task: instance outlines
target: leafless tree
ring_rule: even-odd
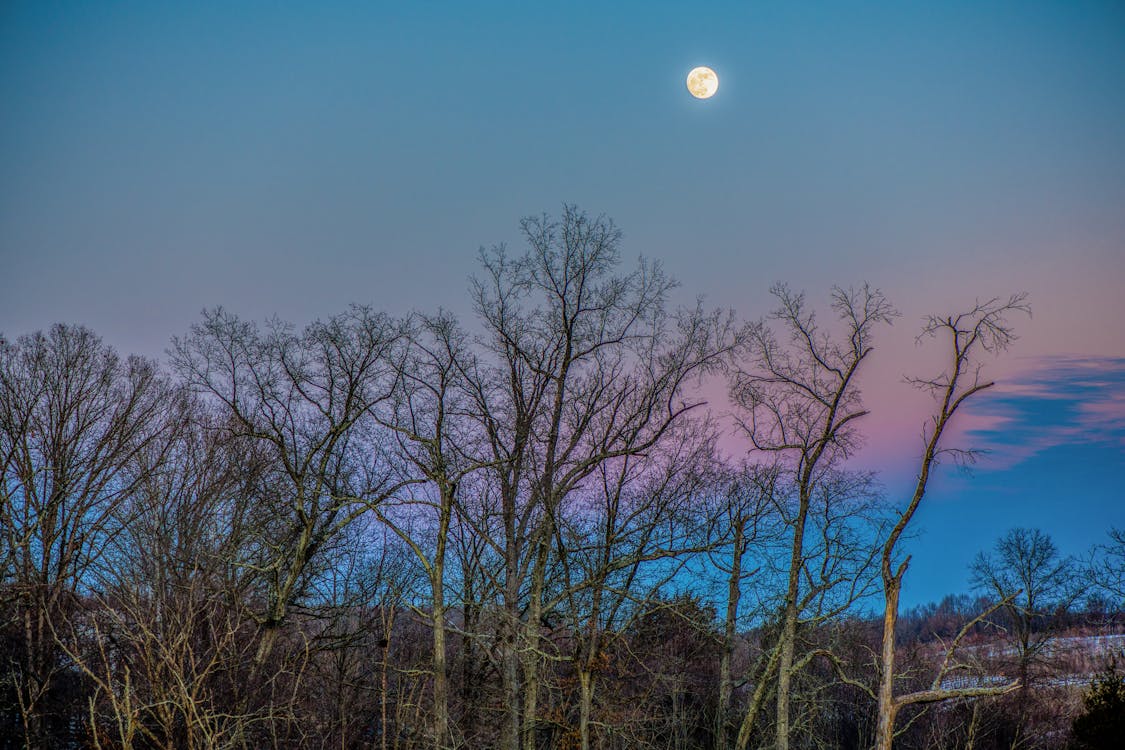
[[[575,492],[555,527],[559,573],[543,607],[546,613],[558,609],[566,628],[564,637],[573,644],[566,659],[577,675],[579,712],[578,735],[581,750],[590,750],[593,733],[595,696],[613,639],[646,613],[669,583],[677,578],[690,558],[710,546],[703,529],[708,520],[703,495],[709,490],[714,461],[713,439],[707,425],[685,420],[671,430],[663,445],[644,455],[626,456],[599,466],[586,490]]]
[[[857,421],[867,413],[861,403],[856,374],[873,349],[875,328],[890,321],[897,314],[879,291],[866,286],[856,290],[833,289],[832,309],[842,330],[835,334],[821,326],[802,295],[778,284],[772,290],[780,305],[768,320],[751,326],[744,351],[745,363],[732,377],[731,395],[741,410],[741,423],[754,449],[784,461],[795,488],[796,503],[787,522],[792,533],[776,662],[776,743],[779,750],[788,750],[790,735],[790,687],[795,671],[795,650],[802,595],[801,580],[805,565],[806,529],[816,487],[827,470],[848,455],[858,442]],[[752,709],[740,732],[739,748],[745,747],[755,714]]]
[[[3,536],[0,569],[5,574],[4,613],[20,622],[25,650],[21,662],[10,666],[23,719],[23,741],[28,748],[47,742],[42,724],[50,709],[42,702],[65,670],[51,627],[87,583],[87,574],[121,528],[116,512],[146,477],[126,471],[144,452],[155,456],[158,464],[178,426],[166,416],[178,397],[151,362],[136,357],[123,361],[91,331],[82,327],[57,325],[48,331],[21,337],[14,343],[0,340],[0,517]]]
[[[503,712],[497,699],[499,666],[496,639],[505,633],[504,618],[499,616],[499,586],[503,564],[493,545],[502,535],[497,527],[492,488],[486,470],[467,475],[458,486],[458,496],[449,531],[446,591],[457,612],[451,618],[455,644],[449,666],[456,675],[450,701],[457,709],[458,738],[464,747],[488,746],[495,743],[498,718]]]
[[[811,493],[804,530],[805,539],[799,563],[801,584],[797,604],[798,617],[793,650],[789,731],[791,739],[800,735],[805,741],[816,742],[811,727],[816,716],[825,712],[820,693],[839,676],[849,681],[842,673],[843,660],[833,650],[831,640],[820,635],[875,590],[877,577],[874,563],[877,552],[870,541],[885,525],[881,498],[871,474],[830,468],[820,477]],[[758,611],[766,613],[762,619],[776,635],[768,639],[756,669],[746,678],[755,685],[736,737],[736,748],[749,747],[770,694],[776,695],[778,672],[784,640],[784,598],[792,560],[789,540],[783,533],[780,544],[767,535],[762,555]],[[800,495],[792,486],[775,488],[770,497],[776,514],[787,530],[800,507]],[[804,674],[814,667],[828,667],[829,678]]]
[[[446,563],[450,532],[457,510],[457,488],[465,486],[468,475],[484,466],[475,458],[473,424],[467,417],[470,403],[465,377],[476,369],[472,356],[466,349],[467,340],[453,318],[446,313],[433,317],[419,317],[410,331],[408,352],[398,364],[397,385],[385,415],[378,422],[396,435],[400,462],[408,473],[403,478],[405,496],[374,507],[377,517],[399,535],[424,570],[429,586],[428,617],[432,631],[432,732],[435,749],[451,748],[446,632]],[[416,476],[422,483],[412,483]]]
[[[1108,531],[1110,542],[1096,546],[1094,556],[1089,567],[1089,571],[1093,584],[1111,597],[1118,606],[1125,607],[1125,529],[1113,528]]]
[[[942,438],[953,417],[968,400],[993,386],[994,382],[983,377],[981,356],[995,355],[1007,349],[1015,336],[1008,319],[1013,313],[1029,311],[1025,294],[1017,294],[1005,299],[995,298],[976,304],[970,311],[945,317],[933,316],[927,318],[919,339],[944,337],[950,346],[946,369],[930,378],[911,378],[910,382],[933,396],[938,408],[923,429],[923,451],[913,494],[882,546],[881,571],[885,600],[879,682],[877,694],[878,716],[876,747],[880,750],[890,750],[895,734],[895,717],[904,706],[964,698],[1002,694],[1018,688],[1018,682],[1000,686],[986,685],[952,688],[942,687],[943,682],[950,673],[966,667],[954,658],[963,636],[977,620],[970,621],[952,642],[930,688],[901,695],[895,695],[895,633],[902,582],[911,558],[898,559],[896,548],[925,495],[932,471],[943,456],[964,459],[973,457],[971,452],[944,446]]]
[[[1020,684],[1019,703],[1013,748],[1024,741],[1024,716],[1028,708],[1030,692],[1039,676],[1036,667],[1042,667],[1054,634],[1052,624],[1058,619],[1051,617],[1069,609],[1082,591],[1080,570],[1074,558],[1061,555],[1048,534],[1038,529],[1014,528],[998,540],[992,553],[980,552],[971,565],[973,585],[988,596],[1004,603],[1000,610],[1005,614],[1007,637],[1015,647],[1017,678]]]
[[[333,553],[333,560],[318,577],[315,607],[302,607],[302,618],[293,618],[307,644],[301,656],[309,662],[303,673],[292,669],[273,678],[272,682],[286,686],[279,704],[296,691],[292,713],[296,724],[314,728],[313,733],[300,734],[298,745],[341,749],[359,746],[394,747],[399,724],[394,717],[407,703],[420,710],[419,688],[425,685],[414,659],[403,658],[406,636],[421,632],[408,627],[416,622],[409,614],[409,604],[426,591],[410,551],[394,533],[370,515],[354,521]]]
[[[482,343],[488,355],[476,391],[480,420],[488,442],[503,530],[495,549],[505,562],[500,588],[509,630],[502,642],[504,702],[508,709],[501,746],[534,748],[540,683],[540,629],[544,612],[544,592],[561,502],[605,461],[643,453],[659,442],[672,425],[702,403],[685,395],[689,379],[718,367],[731,344],[733,332],[728,317],[696,309],[672,314],[666,310],[666,295],[673,286],[657,265],[641,261],[634,271],[618,276],[620,233],[611,221],[566,206],[559,221],[543,216],[523,220],[522,229],[530,250],[514,259],[501,246],[482,253],[483,275],[473,282],[473,299],[487,335]],[[522,678],[522,715],[518,687]]]
[[[719,670],[718,704],[716,713],[715,750],[728,750],[733,690],[735,681],[732,664],[738,630],[744,612],[740,607],[746,581],[760,571],[761,565],[750,568],[750,552],[758,544],[775,536],[778,515],[772,511],[778,504],[775,495],[780,472],[777,466],[748,464],[723,477],[718,518],[718,531],[720,535],[713,550],[709,552],[709,562],[718,571],[726,576],[726,606],[723,619],[722,653]]]
[[[187,337],[174,339],[170,359],[187,384],[224,412],[230,438],[244,440],[262,452],[267,468],[257,491],[259,513],[253,554],[239,563],[258,575],[264,599],[257,613],[261,633],[255,661],[261,665],[270,654],[290,606],[304,595],[316,557],[351,521],[408,483],[381,456],[380,436],[374,428],[373,409],[392,397],[403,339],[402,325],[383,314],[354,306],[346,313],[313,323],[298,334],[291,325],[272,320],[264,331],[220,309],[208,311]]]

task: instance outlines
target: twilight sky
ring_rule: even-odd
[[[302,10],[273,3],[9,2],[0,5],[0,332],[12,336],[63,321],[85,323],[122,350],[160,356],[170,336],[184,332],[204,307],[219,304],[255,319],[275,314],[301,323],[362,301],[393,312],[444,307],[467,314],[466,282],[480,245],[518,241],[517,219],[571,202],[614,218],[625,233],[625,255],[657,257],[683,284],[683,302],[699,294],[752,318],[768,309],[767,288],[780,279],[822,300],[831,284],[869,281],[885,291],[904,314],[882,339],[865,381],[872,415],[864,463],[879,468],[892,499],[906,489],[924,405],[900,380],[934,365],[912,340],[924,312],[952,312],[978,297],[1030,291],[1034,318],[1016,321],[1022,338],[992,371],[1003,385],[962,424],[963,443],[994,448],[971,477],[942,472],[921,515],[903,601],[912,604],[966,588],[968,560],[1013,525],[1043,527],[1066,552],[1080,553],[1125,516],[1125,106],[1125,6],[1116,2],[770,3],[492,3],[308,3]],[[710,65],[721,77],[718,95],[701,103],[686,94],[683,77],[695,65]]]

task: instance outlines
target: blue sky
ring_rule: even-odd
[[[1018,361],[1018,368],[973,405],[971,425],[953,440],[959,445],[981,447],[984,451],[975,464],[963,471],[948,467],[939,474],[917,520],[923,534],[914,545],[912,601],[961,580],[968,587],[968,565],[977,552],[989,546],[1002,532],[1015,527],[1039,528],[1049,533],[1064,554],[1084,555],[1093,542],[1105,543],[1104,529],[1110,525],[1125,527],[1125,492],[1119,479],[1125,474],[1125,357],[1079,357],[1057,356]]]
[[[1008,463],[978,466],[974,480],[943,474],[924,512],[909,589],[921,600],[964,587],[967,560],[1013,524],[1042,526],[1077,553],[1110,524],[1125,525],[1113,478],[1123,445],[1069,427],[1088,404],[1120,403],[1121,378],[1080,388],[1057,358],[1121,362],[1125,346],[1125,6],[1110,2],[786,3],[158,3],[13,2],[0,6],[0,326],[8,336],[64,320],[86,323],[121,349],[156,355],[207,306],[220,304],[249,317],[279,316],[302,322],[362,301],[396,312],[442,306],[468,314],[465,288],[479,245],[518,241],[517,219],[571,202],[614,217],[625,233],[625,252],[658,258],[681,282],[684,301],[701,294],[750,318],[767,310],[769,285],[781,279],[822,299],[831,284],[869,281],[883,289],[904,314],[881,343],[867,392],[877,397],[869,455],[892,491],[902,484],[922,409],[900,380],[930,363],[912,342],[922,314],[958,309],[977,297],[1028,290],[1035,317],[1018,323],[1022,339],[994,373],[1017,383],[1044,378],[1038,392],[1008,393],[986,407],[1008,427],[967,436],[997,445]],[[683,76],[699,63],[713,66],[722,80],[716,98],[698,103],[684,91]],[[1032,449],[1033,436],[1046,430],[1057,442]]]

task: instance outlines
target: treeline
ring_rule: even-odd
[[[1051,678],[1051,636],[1096,583],[1101,609],[1080,615],[1084,628],[1119,627],[1125,543],[1114,535],[1084,564],[1060,556],[1042,532],[1014,530],[973,566],[982,600],[948,611],[899,615],[898,599],[909,559],[899,547],[939,460],[958,454],[943,432],[962,404],[991,386],[980,366],[1013,338],[1008,318],[1027,309],[1023,295],[992,299],[962,313],[929,318],[922,332],[946,352],[945,367],[913,381],[935,397],[911,497],[883,499],[873,478],[847,461],[863,436],[859,386],[878,331],[897,314],[881,293],[868,287],[834,290],[824,324],[801,294],[775,286],[776,313],[748,325],[721,311],[671,308],[672,283],[653,262],[624,267],[613,222],[566,207],[562,216],[525,219],[526,253],[486,249],[470,288],[476,319],[467,327],[445,312],[396,317],[360,306],[300,330],[278,320],[259,326],[217,308],[171,344],[167,365],[120,356],[86,328],[65,325],[0,343],[0,748],[602,748],[891,747],[925,747],[1062,746],[1067,727],[1046,732],[1032,709]],[[719,425],[700,395],[703,385],[726,382],[747,459],[732,463],[717,448]]]

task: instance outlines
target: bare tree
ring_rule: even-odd
[[[796,608],[798,615],[793,652],[789,730],[791,739],[800,735],[806,743],[818,741],[813,731],[817,716],[825,712],[821,695],[827,687],[825,675],[811,676],[807,671],[826,664],[829,675],[842,676],[843,663],[822,631],[875,590],[877,576],[874,563],[877,552],[869,540],[885,525],[881,499],[872,474],[828,468],[817,482],[810,496],[804,530],[805,539],[799,563],[801,584]],[[784,597],[792,561],[790,543],[783,532],[779,543],[767,535],[761,559],[758,612],[764,612],[763,652],[754,673],[747,678],[755,685],[736,737],[736,748],[749,747],[766,702],[776,688],[784,634]],[[800,495],[792,486],[775,487],[769,497],[780,522],[787,530],[800,507]]]
[[[741,423],[755,450],[774,455],[786,465],[795,488],[796,504],[787,522],[792,533],[776,665],[776,743],[779,750],[788,750],[790,737],[790,687],[795,671],[795,649],[802,596],[801,581],[805,563],[806,528],[816,486],[828,468],[848,455],[857,442],[856,422],[868,413],[862,406],[857,380],[858,369],[872,351],[875,328],[890,321],[897,314],[879,291],[866,286],[856,290],[833,289],[831,306],[843,331],[835,335],[820,326],[802,295],[778,284],[771,290],[780,305],[768,320],[751,326],[744,354],[749,362],[732,377],[732,397],[743,412]],[[742,724],[739,747],[745,747],[753,721],[753,710]]]
[[[715,750],[728,750],[734,680],[732,665],[738,628],[743,612],[740,608],[745,582],[760,570],[760,565],[749,569],[747,557],[751,549],[765,537],[771,537],[777,532],[773,527],[778,515],[771,511],[778,504],[775,495],[780,472],[779,467],[748,464],[727,478],[721,494],[721,505],[718,517],[720,538],[714,550],[709,553],[710,563],[718,571],[726,575],[727,596],[723,622],[722,651],[719,670],[718,706],[716,713]]]
[[[257,616],[261,632],[255,661],[261,665],[269,655],[290,606],[304,595],[316,556],[354,519],[407,484],[381,457],[381,444],[371,415],[376,406],[390,399],[396,382],[395,358],[401,356],[402,328],[398,322],[362,307],[352,307],[347,313],[313,323],[298,335],[290,325],[272,320],[264,331],[220,309],[205,312],[203,322],[194,326],[188,337],[174,339],[170,358],[189,386],[223,410],[230,438],[243,440],[260,451],[266,464],[259,489],[256,553],[239,563],[257,574],[264,594]]]
[[[1018,682],[1000,686],[985,685],[955,688],[941,687],[949,672],[966,667],[953,659],[964,635],[980,618],[969,622],[952,642],[930,689],[895,696],[895,630],[903,578],[911,558],[897,559],[896,548],[925,495],[932,470],[944,455],[963,460],[972,458],[972,452],[943,446],[942,438],[953,417],[966,401],[993,386],[994,382],[983,378],[981,355],[995,355],[1007,349],[1015,336],[1007,320],[1012,313],[1029,311],[1025,294],[1017,294],[1005,299],[995,298],[977,304],[970,310],[961,314],[927,318],[919,339],[945,337],[950,347],[946,370],[931,378],[911,378],[910,383],[934,396],[938,408],[923,429],[923,451],[913,494],[882,546],[881,569],[885,600],[878,694],[878,721],[876,747],[880,750],[890,750],[895,734],[896,715],[905,706],[953,699],[1003,694],[1018,688]]]
[[[393,719],[404,704],[413,702],[425,683],[410,652],[424,645],[423,634],[412,617],[399,617],[425,588],[407,545],[371,514],[351,524],[333,551],[332,561],[317,578],[316,605],[302,607],[302,618],[290,618],[307,644],[301,653],[304,671],[283,667],[270,677],[270,683],[282,686],[273,704],[290,710],[270,719],[276,725],[284,719],[295,728],[309,727],[312,731],[298,734],[298,745],[343,748],[362,746],[392,747],[401,725]]]
[[[501,747],[517,748],[517,726],[523,748],[535,747],[540,664],[540,630],[544,613],[544,590],[557,524],[557,513],[566,496],[607,461],[644,452],[659,442],[670,427],[703,402],[688,400],[684,390],[691,377],[717,368],[731,345],[733,334],[728,317],[696,309],[673,314],[666,311],[666,295],[673,285],[655,264],[642,262],[630,273],[618,276],[620,233],[611,221],[565,206],[560,221],[543,216],[523,220],[522,227],[530,252],[514,259],[501,247],[482,253],[483,277],[474,281],[473,298],[487,337],[483,343],[490,355],[476,389],[479,415],[489,448],[501,511],[502,538],[495,548],[504,561],[502,595],[509,631],[502,640],[504,699],[508,712]],[[522,668],[522,718],[517,686]]]
[[[242,453],[242,445],[227,443],[199,404],[187,404],[179,420],[185,425],[161,466],[153,454],[142,456],[135,469],[142,484],[122,509],[122,531],[107,551],[107,564],[97,572],[97,593],[88,598],[88,615],[59,624],[79,640],[84,629],[95,634],[85,651],[73,650],[69,656],[98,686],[100,695],[110,709],[108,717],[120,733],[135,722],[139,741],[161,747],[216,748],[240,746],[256,716],[232,710],[231,699],[238,692],[231,679],[245,674],[244,665],[249,661],[253,623],[242,605],[248,576],[234,566],[245,540],[240,530],[250,513],[247,504],[257,465],[256,457]],[[132,717],[122,710],[121,698],[130,698]]]
[[[1006,616],[1007,635],[1015,645],[1017,674],[1020,687],[1013,748],[1022,742],[1031,689],[1038,676],[1036,667],[1042,665],[1054,633],[1057,618],[1053,617],[1069,609],[1081,592],[1079,566],[1074,558],[1060,555],[1049,535],[1038,529],[1013,528],[997,541],[993,553],[980,552],[971,564],[972,581],[975,588],[1003,603],[1001,610]]]
[[[591,478],[590,488],[573,493],[567,512],[560,514],[556,528],[556,542],[559,573],[543,609],[549,613],[557,608],[566,626],[565,639],[574,643],[567,659],[577,675],[579,712],[578,733],[581,750],[591,748],[596,690],[614,639],[654,605],[663,589],[681,573],[690,556],[710,546],[702,530],[707,521],[703,496],[709,488],[714,460],[713,438],[707,425],[685,420],[670,432],[664,445],[643,455],[627,456],[602,464]]]
[[[1089,570],[1093,584],[1110,596],[1118,606],[1125,607],[1125,529],[1113,528],[1108,531],[1110,542],[1096,546]]]
[[[483,466],[472,457],[470,428],[474,425],[466,418],[470,404],[464,376],[475,369],[471,354],[466,351],[466,339],[451,315],[441,314],[434,317],[420,317],[409,335],[409,350],[398,366],[398,384],[386,416],[380,417],[380,423],[396,434],[401,463],[424,483],[405,486],[406,497],[373,507],[377,516],[403,540],[424,570],[430,590],[428,615],[432,631],[432,732],[435,749],[451,747],[446,636],[446,561],[451,527],[455,520],[458,488],[464,486],[467,475]]]
[[[20,623],[25,651],[20,664],[11,665],[23,722],[23,741],[28,748],[49,743],[44,724],[51,711],[43,702],[65,668],[50,625],[70,606],[87,581],[87,575],[120,527],[117,511],[146,477],[127,472],[141,454],[148,453],[161,460],[178,426],[166,416],[178,397],[149,361],[137,358],[122,359],[87,328],[56,324],[49,332],[20,337],[14,344],[0,340],[0,515],[3,538],[0,558],[10,598],[2,608]]]

